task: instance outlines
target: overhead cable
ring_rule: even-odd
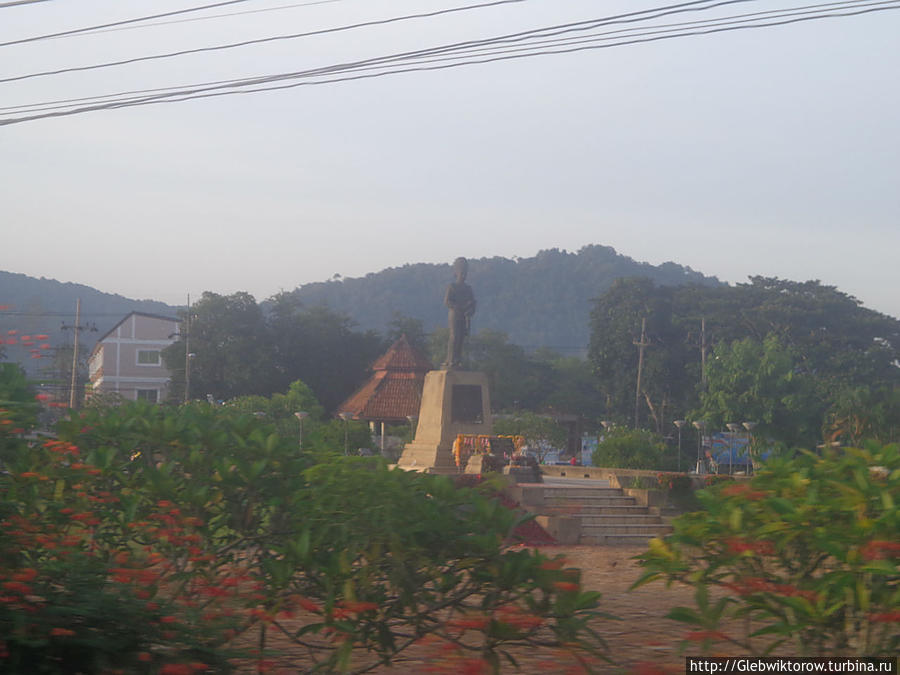
[[[526,0],[494,0],[494,1],[460,7],[394,17],[294,34],[274,36],[214,46],[197,48],[127,59],[111,62],[46,71],[4,78],[0,79],[1,83],[72,72],[92,70],[153,60],[177,57],[192,54],[230,49],[278,41],[295,39],[340,32],[416,19],[431,18],[442,15],[508,4],[524,2]]]
[[[459,43],[301,71],[160,90],[141,90],[120,93],[110,101],[101,97],[93,98],[94,104],[73,106],[58,102],[36,104],[27,110],[0,114],[18,114],[22,116],[0,121],[0,125],[92,111],[164,102],[173,102],[240,93],[251,93],[372,78],[395,74],[436,70],[544,55],[568,53],[652,42],[661,40],[739,30],[770,27],[827,18],[842,17],[900,8],[900,0],[885,0],[880,2],[863,2],[823,3],[785,10],[753,13],[766,19],[750,22],[748,14],[675,24],[645,27],[625,29],[590,35],[559,37],[555,43],[547,44],[546,36],[565,32],[558,26],[530,32],[543,38],[538,47],[531,45],[513,46],[516,34],[489,39]],[[615,22],[619,17],[607,17],[605,26]],[[603,20],[592,20],[595,27],[601,25]]]
[[[102,24],[25,38],[0,43],[0,47],[33,42],[48,39],[68,36],[100,29],[146,21],[152,19],[194,12],[212,8],[246,2],[251,0],[225,0],[215,3],[178,10]]]
[[[0,3],[0,8],[5,8],[17,6],[22,5],[32,4],[40,2],[46,2],[51,0],[12,0],[14,1],[4,2]]]

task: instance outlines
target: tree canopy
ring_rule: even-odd
[[[645,348],[640,395],[640,418],[659,432],[669,433],[672,419],[688,417],[703,418],[715,426],[723,422],[757,421],[785,442],[808,444],[821,437],[823,425],[837,414],[832,409],[842,400],[842,420],[853,416],[846,408],[855,399],[845,393],[862,388],[881,392],[879,400],[892,398],[900,385],[900,321],[865,308],[854,298],[818,281],[797,282],[753,276],[748,283],[734,286],[659,286],[646,279],[620,279],[594,303],[589,359],[606,398],[608,418],[631,422],[634,408],[642,320],[646,320]],[[865,405],[883,411],[876,417],[882,427],[900,426],[891,405],[878,405],[870,398]]]

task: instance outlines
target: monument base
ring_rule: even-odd
[[[454,442],[458,434],[491,435],[492,424],[487,376],[480,372],[443,369],[428,372],[425,378],[419,416],[414,440],[405,446],[397,466],[404,469],[431,473],[454,474],[462,471],[456,465],[452,450]]]

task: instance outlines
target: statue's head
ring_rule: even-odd
[[[453,264],[453,269],[458,281],[461,282],[465,280],[467,273],[468,265],[467,261],[465,257],[458,257]]]

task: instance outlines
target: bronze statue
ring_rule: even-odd
[[[443,364],[445,368],[451,369],[461,366],[463,341],[470,331],[471,318],[475,311],[476,303],[472,289],[465,281],[468,267],[467,260],[463,257],[458,257],[453,264],[456,281],[448,286],[445,297],[445,304],[448,308],[449,339],[447,361]]]

